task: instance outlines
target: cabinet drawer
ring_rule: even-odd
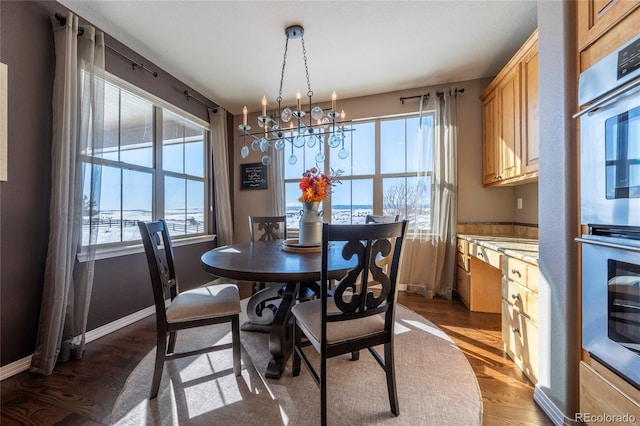
[[[469,254],[483,261],[496,268],[502,269],[501,258],[502,256],[500,252],[472,243],[469,243]]]
[[[458,237],[456,247],[458,252],[464,254],[468,254],[468,246],[469,242],[466,240],[459,238]]]
[[[527,316],[532,322],[537,324],[538,320],[538,299],[537,295],[526,288],[513,281],[503,278],[502,283],[502,295],[505,300],[521,314]]]
[[[503,300],[502,305],[502,335],[505,351],[509,356],[534,384],[537,383],[538,359],[538,329],[530,320],[521,315],[507,302]]]
[[[469,267],[469,263],[470,259],[468,255],[465,255],[461,253],[457,253],[457,263],[458,267],[463,268],[464,270],[468,272],[470,271]]]
[[[457,283],[456,290],[458,295],[467,308],[471,307],[470,306],[470,274],[460,267],[457,267]]]
[[[503,268],[503,275],[516,282],[526,287],[535,293],[538,293],[539,286],[538,285],[538,267],[515,258],[507,257],[505,260]]]

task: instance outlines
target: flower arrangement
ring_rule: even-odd
[[[299,187],[302,191],[302,195],[297,199],[302,202],[317,202],[322,201],[332,192],[332,188],[337,184],[340,183],[339,178],[343,171],[341,170],[331,170],[330,174],[328,175],[319,171],[315,166],[310,169],[305,171],[299,183]]]

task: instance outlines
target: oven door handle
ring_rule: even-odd
[[[628,251],[636,252],[640,253],[640,247],[631,246],[597,240],[588,239],[582,238],[575,238],[575,241],[588,244],[606,247],[623,250]]]
[[[613,99],[619,96],[625,92],[640,86],[640,77],[630,81],[624,85],[604,96],[586,108],[580,111],[573,115],[574,119],[591,112],[601,107]]]

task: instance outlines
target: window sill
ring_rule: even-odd
[[[96,248],[95,253],[94,260],[99,260],[135,254],[144,252],[144,246],[140,243],[125,246],[111,247]],[[201,235],[192,237],[172,239],[172,243],[173,247],[176,247],[206,242],[215,240],[216,236],[215,234],[213,235]],[[77,255],[78,261],[82,263],[90,260],[88,252],[83,248],[82,252]]]

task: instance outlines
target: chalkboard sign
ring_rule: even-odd
[[[261,163],[250,163],[246,164],[241,164],[241,190],[252,190],[267,189],[267,171],[266,166]]]

